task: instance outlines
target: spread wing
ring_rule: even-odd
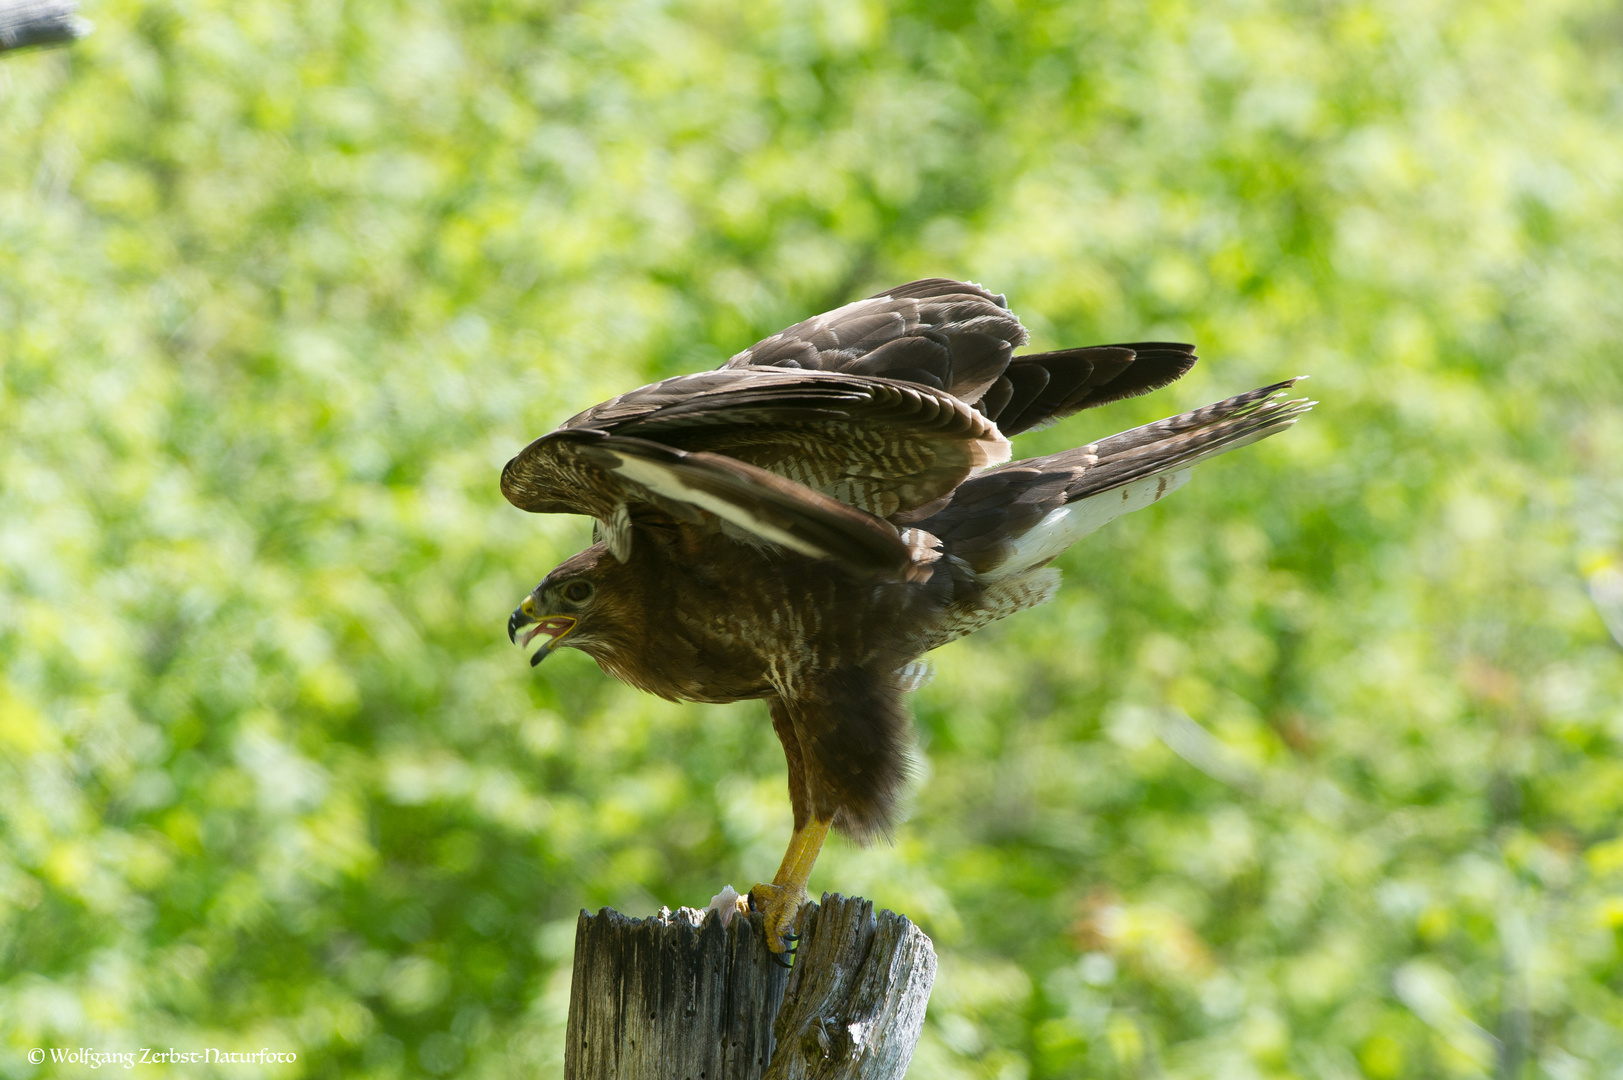
[[[720,370],[682,376],[640,388],[583,412],[521,451],[503,470],[502,489],[509,501],[528,511],[590,514],[618,558],[630,553],[633,526],[676,522],[872,569],[920,572],[893,525],[931,514],[977,469],[1008,460],[1007,434],[1032,428],[1074,411],[1152,390],[1180,376],[1195,362],[1192,347],[1169,344],[1102,346],[1014,357],[1027,335],[1001,296],[969,283],[927,278],[804,321],[736,355]]]
[[[924,572],[886,517],[925,506],[946,496],[976,468],[1008,459],[1008,445],[988,418],[944,392],[895,381],[832,373],[748,368],[698,373],[647,386],[588,410],[525,448],[503,469],[502,490],[511,503],[533,512],[584,513],[597,519],[610,549],[620,558],[629,552],[633,525],[672,521],[844,562],[855,568],[915,575]]]
[[[920,507],[949,493],[975,469],[1007,460],[1010,448],[989,419],[950,395],[924,386],[853,375],[767,368],[713,371],[681,376],[635,390],[570,418],[559,431],[587,429],[652,441],[681,450],[727,455],[882,518]],[[504,470],[503,489],[517,506],[539,512],[577,512],[576,477],[566,477],[561,489],[546,458],[548,444],[542,439],[521,452]]]
[[[1098,346],[1014,356],[1013,349],[1027,342],[1027,333],[1007,307],[1005,298],[974,284],[943,279],[925,279],[903,285],[789,327],[730,358],[724,369],[772,367],[867,375],[909,382],[940,390],[977,407],[1008,437],[1080,411],[1154,390],[1179,378],[1197,362],[1192,346],[1170,342]]]
[[[597,518],[611,551],[622,560],[629,554],[634,507],[646,519],[650,511],[664,520],[705,528],[716,527],[741,538],[767,542],[810,556],[835,559],[859,570],[916,576],[909,547],[890,524],[753,465],[714,453],[691,453],[644,439],[610,435],[594,429],[559,429],[533,443],[503,471],[502,488],[509,500],[526,509],[587,514]]]

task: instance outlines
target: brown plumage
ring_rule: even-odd
[[[788,763],[796,835],[775,880],[751,893],[768,912],[774,952],[785,948],[811,865],[830,826],[861,840],[889,833],[907,769],[910,730],[902,700],[919,654],[1053,595],[1058,575],[1047,564],[1080,536],[1177,488],[1195,462],[1287,428],[1312,403],[1283,399],[1290,380],[1049,457],[1009,463],[1008,435],[1170,383],[1196,362],[1192,346],[1163,343],[1105,346],[1014,356],[1026,334],[1002,298],[972,284],[933,279],[914,282],[798,324],[740,353],[721,368],[643,387],[581,413],[525,448],[502,471],[502,492],[523,510],[588,514],[597,520],[597,543],[552,570],[513,614],[508,631],[546,639],[533,664],[558,647],[580,648],[614,677],[668,699],[714,702],[765,699]]]

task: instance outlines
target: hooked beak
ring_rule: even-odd
[[[545,634],[549,637],[530,659],[531,667],[539,665],[577,625],[578,620],[574,616],[560,615],[541,616],[537,614],[537,606],[533,593],[511,614],[508,625],[509,640],[526,647],[535,637]],[[519,639],[519,628],[531,626]]]

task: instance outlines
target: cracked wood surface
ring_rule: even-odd
[[[594,916],[583,911],[578,921],[566,1049],[565,1080],[901,1080],[921,1032],[937,961],[929,938],[905,918],[887,910],[875,914],[870,901],[825,893],[822,904],[803,907],[798,922],[802,938],[793,970],[782,969],[767,950],[760,915],[736,918],[724,929],[718,917],[688,908],[638,920],[606,908]]]

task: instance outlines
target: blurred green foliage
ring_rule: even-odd
[[[1022,439],[1017,454],[1043,453],[1301,371],[1324,404],[1292,433],[1201,468],[1189,489],[1073,550],[1060,600],[943,650],[938,680],[917,695],[922,783],[894,847],[829,847],[812,882],[902,910],[933,934],[943,963],[914,1077],[1618,1077],[1623,1071],[1623,655],[1605,625],[1623,628],[1623,20],[1602,0],[1297,0],[825,3],[109,0],[86,5],[97,32],[72,49],[0,60],[0,1075],[85,1073],[25,1061],[31,1046],[291,1048],[276,1076],[558,1076],[575,911],[608,903],[637,915],[769,876],[789,831],[781,755],[760,707],[674,706],[632,693],[571,652],[533,674],[502,632],[507,611],[552,564],[588,542],[583,522],[530,518],[500,500],[497,470],[522,443],[583,406],[652,379],[706,367],[791,321],[913,276],[960,275],[1008,292],[1039,347],[1163,337],[1199,341],[1205,361],[1175,388]]]

